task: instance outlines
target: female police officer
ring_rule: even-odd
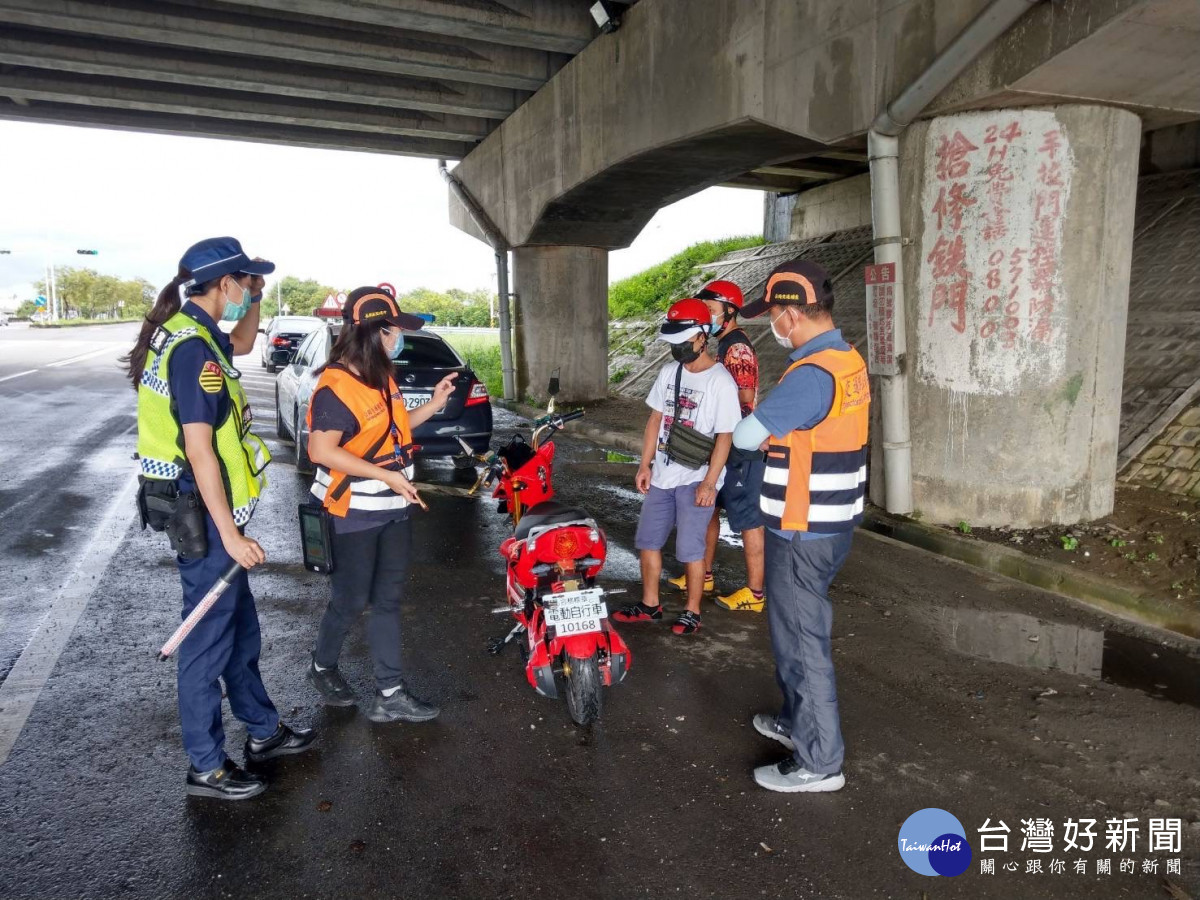
[[[419,499],[411,481],[411,431],[444,407],[454,389],[454,372],[437,383],[430,400],[409,412],[394,379],[393,363],[404,347],[403,329],[419,330],[423,320],[400,311],[393,297],[380,288],[362,287],[350,293],[343,312],[343,327],[314,391],[309,413],[309,457],[319,468],[311,491],[333,518],[333,563],[331,600],[321,621],[307,677],[328,705],[353,706],[354,694],[336,668],[345,635],[366,607],[371,610],[367,631],[377,690],[367,717],[376,722],[432,720],[440,710],[412,696],[404,685],[401,666],[399,610],[406,586],[412,540],[409,505]]]
[[[223,679],[231,710],[247,727],[246,759],[255,762],[306,750],[316,737],[312,731],[294,731],[281,722],[259,674],[260,629],[246,570],[266,560],[260,544],[243,534],[265,483],[263,471],[270,458],[263,443],[249,431],[252,418],[232,357],[249,352],[256,338],[263,276],[275,270],[272,263],[248,258],[235,238],[221,236],[194,244],[181,258],[177,276],[162,289],[127,359],[128,373],[138,394],[138,453],[142,472],[143,511],[148,494],[162,510],[164,498],[173,501],[159,522],[172,538],[183,587],[183,614],[185,618],[234,559],[244,567],[238,578],[180,645],[178,665],[178,693],[183,743],[191,763],[186,780],[187,794],[233,800],[249,798],[266,790],[264,779],[237,766],[225,755],[219,679]],[[238,322],[229,336],[218,329],[217,320]],[[180,290],[189,298],[180,308]]]

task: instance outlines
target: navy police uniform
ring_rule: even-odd
[[[219,679],[223,680],[232,713],[245,724],[251,737],[260,741],[272,737],[279,724],[279,715],[267,693],[259,671],[261,640],[256,608],[246,570],[242,570],[231,586],[182,643],[178,652],[178,692],[183,744],[194,768],[202,773],[221,767],[226,760],[222,719],[222,693]],[[203,423],[214,427],[226,417],[231,400],[222,380],[206,377],[206,363],[221,363],[203,340],[195,339],[184,341],[173,353],[168,376],[172,400],[181,425]],[[211,516],[205,512],[208,552],[204,558],[192,560],[177,559],[183,590],[183,618],[187,616],[232,562],[225,550]],[[234,350],[228,337],[202,308],[189,301],[180,310],[210,332],[229,362]],[[196,490],[189,470],[180,476],[181,491]]]

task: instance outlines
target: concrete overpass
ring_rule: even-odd
[[[514,251],[517,363],[521,393],[536,393],[551,368],[561,367],[566,399],[590,399],[606,394],[607,252],[630,244],[659,206],[716,184],[799,191],[866,171],[869,128],[887,105],[929,76],[928,68],[998,7],[983,0],[645,0],[627,8],[615,33],[599,35],[582,0],[0,0],[0,117],[463,160],[454,173],[477,207],[474,218],[452,193],[450,219],[464,229]],[[872,360],[884,409],[922,427],[882,442],[911,456],[912,504],[941,520],[964,506],[994,508],[1002,521],[1069,521],[1103,514],[1111,503],[1138,146],[1144,132],[1200,118],[1200,9],[1193,0],[1029,0],[1029,11],[934,96],[921,99],[920,121],[872,165],[900,167],[896,221],[876,221],[876,241],[902,270],[892,361]],[[1018,270],[1018,293],[1002,299],[989,284]]]

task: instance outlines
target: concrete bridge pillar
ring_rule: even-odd
[[[963,113],[917,123],[903,137],[901,166],[904,213],[907,332],[914,505],[927,521],[981,525],[1070,523],[1108,515],[1113,504],[1140,130],[1138,116],[1116,108],[1075,105]]]
[[[608,386],[608,250],[579,246],[526,246],[514,248],[514,285],[518,296],[515,306],[515,357],[519,396],[544,400],[550,375],[556,369],[560,370],[560,403],[575,403],[605,398]]]

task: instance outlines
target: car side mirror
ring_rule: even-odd
[[[271,352],[271,361],[274,366],[285,366],[291,363],[291,352],[287,349],[281,349]]]

